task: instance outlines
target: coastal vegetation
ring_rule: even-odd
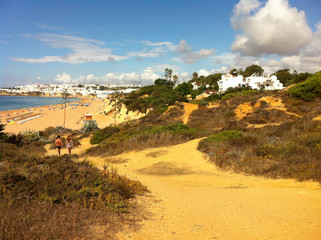
[[[99,144],[88,149],[86,154],[97,156],[97,155],[110,156],[116,155],[131,150],[140,150],[151,147],[168,146],[188,141],[206,135],[206,130],[191,128],[184,124],[180,123],[174,123],[167,125],[154,125],[139,127],[138,126],[114,128],[106,128],[95,132],[90,141],[93,144],[99,141]]]
[[[321,148],[321,125],[319,121],[312,121],[306,118],[295,121],[286,122],[278,126],[269,126],[262,129],[246,129],[243,133],[237,132],[221,132],[200,141],[198,149],[206,154],[212,162],[223,169],[232,169],[237,172],[243,172],[251,174],[275,178],[294,178],[300,180],[312,180],[321,182],[321,164],[320,160]]]
[[[0,169],[0,207],[2,214],[0,232],[0,239],[64,239],[90,237],[88,222],[97,223],[111,224],[111,228],[118,228],[112,222],[116,220],[120,222],[119,217],[114,213],[126,212],[130,205],[129,200],[137,194],[144,194],[147,189],[141,183],[119,175],[111,168],[107,167],[103,170],[99,170],[86,161],[77,162],[77,155],[73,156],[73,161],[66,155],[62,157],[50,156],[45,156],[45,150],[43,144],[32,141],[23,147],[9,142],[6,137],[0,143]]]
[[[288,92],[291,96],[300,98],[306,101],[311,101],[318,97],[320,100],[321,96],[321,72],[319,72],[307,78],[307,80],[292,87],[288,90]]]
[[[217,89],[217,82],[221,75],[215,74],[204,77],[194,73],[192,81],[176,85],[177,77],[167,68],[164,79],[156,79],[154,85],[142,87],[136,91],[126,95],[118,101],[125,104],[128,110],[138,110],[148,114],[140,119],[100,129],[96,121],[87,121],[82,128],[76,131],[59,126],[49,127],[40,132],[28,130],[17,134],[4,133],[5,125],[0,124],[0,210],[3,215],[0,226],[0,239],[94,239],[89,225],[104,225],[106,237],[127,222],[123,220],[124,213],[130,211],[134,205],[131,200],[136,196],[146,193],[148,189],[138,181],[119,175],[114,167],[105,165],[102,170],[92,166],[89,161],[79,159],[89,159],[93,156],[107,157],[130,151],[177,144],[200,138],[198,149],[214,164],[223,170],[231,170],[236,172],[274,178],[292,178],[300,181],[311,180],[321,182],[321,98],[321,73],[311,74],[293,73],[289,75],[287,70],[277,72],[286,84],[298,83],[287,90],[275,91],[253,90],[249,88],[231,88],[223,93],[210,95],[204,99],[188,101],[189,95],[193,98],[207,89]],[[82,138],[89,137],[91,146],[79,156],[75,154],[71,158],[66,155],[59,157],[46,155],[45,145],[50,144],[52,149],[54,140],[57,134],[62,135],[63,143],[67,135],[72,135],[74,144],[78,146]],[[168,169],[162,176],[190,172],[183,168],[176,168],[167,162],[162,162],[157,169]],[[151,167],[141,169],[142,174],[162,175]],[[261,70],[256,66],[249,66],[243,74],[251,74]],[[193,83],[200,87],[193,91]],[[188,104],[193,106],[192,110],[187,109]],[[154,155],[163,153],[158,151]]]

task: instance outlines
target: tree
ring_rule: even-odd
[[[184,82],[184,83],[178,85],[175,89],[175,91],[180,93],[184,96],[185,96],[192,93],[193,87],[194,86],[190,83],[188,83]]]
[[[214,73],[216,74],[212,74],[206,77],[207,84],[208,84],[215,89],[218,90],[218,83],[217,83],[221,78],[222,74],[220,73]]]
[[[164,71],[164,75],[166,80],[168,80],[168,74],[169,76],[168,71],[169,69],[167,67]]]
[[[283,83],[284,85],[288,84],[286,83],[292,79],[292,75],[289,71],[289,69],[280,69],[282,70],[278,70],[275,74],[282,84]]]
[[[295,74],[295,72],[293,72],[292,76],[294,77],[289,81],[287,82],[287,86],[292,85],[290,84],[294,84],[305,81],[307,78],[312,76],[312,74],[310,73],[304,72],[306,73],[301,73]]]
[[[193,81],[196,81],[197,77],[198,79],[198,74],[199,73],[195,72],[191,75],[193,75]]]
[[[254,64],[250,66],[249,66],[244,70],[243,77],[248,77],[255,73],[259,75],[263,75],[261,74],[265,71],[259,66]]]
[[[121,103],[120,99],[122,95],[120,92],[116,91],[111,95],[110,101],[112,102],[116,102],[114,104],[114,126],[116,126],[116,120],[117,114],[120,110]]]
[[[68,101],[69,103],[68,98],[70,95],[67,91],[67,89],[64,89],[62,93],[62,99],[64,106],[64,115],[63,128],[65,128],[66,114],[66,109],[67,103]]]
[[[172,88],[174,87],[174,83],[171,81],[164,79],[159,79],[161,78],[157,79],[154,81],[154,85],[157,86],[166,86]]]
[[[176,75],[174,75],[173,78],[173,82],[176,84],[178,80],[178,76]]]
[[[165,74],[165,79],[167,80],[171,80],[173,71],[171,70],[172,69],[166,68],[164,72],[165,72],[164,76]]]
[[[316,98],[321,98],[321,72],[319,72],[307,78],[307,80],[296,85],[290,88],[287,92],[290,96],[300,98],[306,101],[312,101]]]
[[[169,80],[171,81],[172,77],[172,75],[173,71],[170,69],[168,69]]]

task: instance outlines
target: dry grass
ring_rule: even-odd
[[[145,156],[147,157],[156,158],[167,154],[169,152],[165,150],[158,150],[160,151],[155,151],[147,153]]]
[[[131,209],[133,197],[137,194],[143,194],[147,189],[137,181],[133,181],[108,170],[102,171],[92,166],[87,162],[74,162],[66,155],[61,157],[51,156],[43,157],[43,152],[34,152],[39,148],[32,148],[18,147],[13,144],[0,142],[0,210],[1,214],[0,223],[0,239],[114,239],[113,236],[128,222],[131,226],[135,226],[133,222],[129,222],[113,212],[122,213]]]
[[[168,162],[159,162],[154,164],[149,167],[143,168],[138,170],[138,173],[146,175],[168,176],[181,175],[185,175],[192,174],[195,172],[190,169],[186,167],[179,167],[172,163]]]
[[[218,166],[224,169],[232,169],[238,172],[245,172],[251,174],[275,178],[294,178],[300,180],[313,180],[321,182],[321,123],[304,118],[300,120],[284,123],[278,127],[272,126],[259,129],[250,129],[245,132],[243,138],[235,139],[230,139],[225,141],[213,143],[209,143],[204,140],[199,144],[199,149],[208,155],[213,162]]]
[[[189,127],[206,129],[209,130],[215,130],[224,128],[227,129],[241,129],[247,126],[242,122],[234,120],[235,113],[234,112],[235,106],[229,107],[223,100],[221,106],[216,108],[210,108],[202,107],[192,112],[187,123]]]
[[[115,233],[122,230],[122,226],[126,225],[126,220],[112,212],[104,211],[100,211],[75,207],[67,207],[51,203],[28,200],[10,202],[0,197],[0,210],[1,214],[0,223],[0,239],[5,240],[41,239],[111,239],[115,239]],[[94,226],[99,226],[101,231],[98,235],[93,229]]]
[[[152,147],[169,146],[181,143],[186,142],[193,139],[205,136],[208,133],[205,131],[196,129],[192,129],[183,124],[172,124],[168,125],[158,125],[136,128],[138,127],[132,127],[128,129],[122,129],[120,132],[116,133],[102,142],[98,145],[91,148],[87,150],[86,154],[95,156],[99,155],[106,156],[113,156],[127,151],[136,150],[140,150]]]

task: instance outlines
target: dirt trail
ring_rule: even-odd
[[[186,103],[182,103],[184,106],[184,114],[182,118],[183,119],[183,123],[186,124],[188,121],[190,116],[193,111],[198,109],[198,105],[194,104]]]
[[[166,240],[171,239],[175,240],[235,239],[320,239],[321,233],[321,189],[319,183],[307,182],[297,182],[293,180],[274,180],[221,171],[206,160],[196,149],[199,140],[194,140],[187,143],[169,147],[149,149],[143,151],[126,153],[106,159],[95,157],[88,158],[99,167],[109,163],[118,169],[119,173],[141,181],[152,193],[137,198],[138,205],[143,206],[149,214],[143,213],[139,229],[126,229],[117,235],[118,239],[149,240]],[[75,153],[79,153],[89,146],[89,140],[85,138],[81,147],[75,149]],[[49,154],[55,153],[53,149]]]

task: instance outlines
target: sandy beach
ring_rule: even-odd
[[[33,108],[21,109],[6,111],[0,111],[0,122],[3,124],[7,124],[5,127],[5,132],[18,133],[27,130],[35,130],[40,131],[45,129],[51,126],[55,127],[58,126],[63,126],[64,118],[64,113],[63,104],[59,104],[57,105],[45,106]],[[97,121],[99,127],[102,128],[108,126],[113,123],[113,119],[111,115],[107,116],[101,113],[106,106],[106,102],[102,99],[83,99],[78,102],[68,103],[66,110],[66,118],[65,127],[75,130],[80,129],[83,125],[82,121],[84,118],[84,114],[93,114],[93,120]],[[30,114],[29,113],[35,114],[36,118],[20,123],[18,121],[14,121],[9,124],[7,121],[8,118],[18,117],[20,115]],[[78,103],[78,107],[74,105]]]

